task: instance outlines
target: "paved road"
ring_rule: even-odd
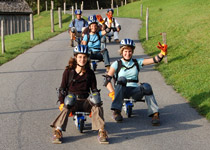
[[[153,66],[145,67],[141,72],[139,77],[141,82],[147,82],[151,84],[159,105],[161,114],[161,126],[157,127],[151,126],[150,120],[147,116],[147,107],[145,103],[136,103],[134,109],[134,114],[132,118],[127,118],[123,112],[124,122],[118,124],[112,121],[110,108],[111,102],[107,95],[108,91],[102,85],[103,81],[102,74],[106,71],[101,62],[96,73],[98,82],[98,86],[102,91],[101,93],[104,104],[106,127],[109,133],[110,145],[100,145],[97,141],[96,136],[97,132],[90,131],[91,119],[88,118],[85,133],[80,134],[76,129],[71,118],[70,118],[67,130],[64,134],[64,143],[60,145],[51,144],[52,131],[49,125],[59,113],[58,106],[56,103],[56,93],[55,88],[59,86],[61,81],[61,76],[70,56],[72,56],[72,48],[68,47],[69,43],[69,38],[67,32],[61,34],[30,49],[15,59],[1,66],[0,67],[0,148],[2,150],[51,150],[66,149],[85,150],[89,149],[96,150],[123,150],[121,149],[144,150],[209,150],[210,148],[209,144],[210,134],[210,125],[206,119],[201,116],[192,108],[188,104],[185,99],[175,92],[172,87],[165,84],[164,80],[158,71],[153,70]],[[120,34],[120,39],[127,37],[135,40],[136,44],[135,57],[147,57],[144,52],[138,39],[138,31],[141,26],[141,20],[118,18],[118,20],[122,26],[122,31]],[[117,50],[120,46],[111,42],[108,47],[112,62],[119,57]],[[95,13],[95,11],[85,11],[85,15]],[[102,14],[106,14],[104,10],[100,10]]]

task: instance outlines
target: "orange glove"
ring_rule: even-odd
[[[106,15],[108,18],[109,23],[112,23],[112,14],[106,13]]]
[[[103,24],[104,22],[104,21],[101,15],[99,14],[97,14],[96,17],[99,22],[99,23]]]
[[[167,55],[167,45],[166,44],[162,44],[159,42],[157,43],[160,45],[157,45],[157,48],[161,50],[161,54],[165,55],[163,56]]]
[[[64,103],[60,104],[59,109],[61,112],[63,110],[64,104],[62,104]]]
[[[108,94],[108,95],[112,100],[113,101],[114,101],[115,95],[115,91],[113,91]]]

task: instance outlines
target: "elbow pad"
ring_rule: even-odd
[[[111,82],[112,77],[108,75],[103,75],[104,77],[104,82],[103,86],[105,86],[106,87],[109,82]]]

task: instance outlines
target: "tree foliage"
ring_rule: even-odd
[[[75,6],[75,3],[77,3],[77,6],[79,9],[83,1],[84,5],[84,7],[83,8],[88,10],[89,9],[97,9],[97,5],[96,0],[40,0],[40,11],[42,11],[46,10],[45,5],[45,1],[47,1],[48,9],[48,11],[51,7],[51,1],[54,1],[54,9],[58,10],[56,9],[59,7],[61,7],[63,10],[63,5],[65,1],[66,3],[66,8],[67,10],[71,9],[72,6]],[[98,0],[100,8],[110,8],[111,6],[111,0]],[[29,5],[32,9],[35,14],[37,11],[37,0],[25,0]],[[121,6],[121,1],[124,1],[125,3],[125,0],[113,0],[114,5],[116,8],[116,5]],[[133,2],[131,0],[127,0],[127,3]],[[137,0],[133,0],[134,1],[138,1]]]

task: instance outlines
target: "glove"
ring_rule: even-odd
[[[63,102],[61,105],[60,103],[59,110],[62,111],[63,110],[64,104]]]
[[[108,13],[106,13],[106,15],[108,18],[109,23],[112,23],[112,15]]]
[[[115,95],[115,91],[111,92],[107,95],[113,100],[111,101],[114,101]]]
[[[100,14],[97,14],[96,17],[99,23],[104,24],[104,22],[105,22]]]
[[[157,45],[157,48],[161,50],[161,54],[165,55],[163,56],[167,55],[167,45],[166,44],[162,44],[159,42],[157,43],[160,45]]]

